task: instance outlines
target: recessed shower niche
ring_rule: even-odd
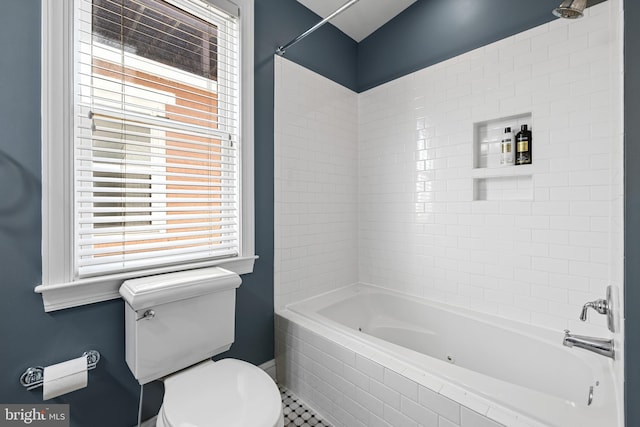
[[[533,164],[519,165],[512,164],[508,165],[501,164],[502,149],[501,144],[504,134],[505,128],[511,128],[513,137],[512,147],[515,151],[516,145],[515,136],[520,130],[522,125],[528,125],[529,129],[533,129],[531,112],[474,123],[473,128],[473,196],[474,200],[533,200]]]

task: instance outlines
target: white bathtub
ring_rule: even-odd
[[[395,370],[413,372],[412,378],[429,389],[504,425],[520,425],[566,427],[613,427],[618,425],[613,376],[612,360],[581,349],[562,347],[563,333],[451,307],[365,285],[355,285],[292,305],[277,313],[280,317],[307,327],[322,335],[324,331],[350,350],[363,351],[369,358],[380,362],[391,361],[394,366],[410,366]],[[592,403],[588,404],[591,386],[593,390]]]

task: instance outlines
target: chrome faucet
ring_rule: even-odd
[[[587,312],[589,308],[593,308],[595,310],[599,313],[605,315],[609,313],[609,306],[607,300],[599,299],[594,301],[585,303],[583,307],[579,318],[582,322],[587,320]]]
[[[608,328],[611,332],[615,332],[615,326],[613,310],[613,306],[612,287],[608,285],[606,292],[606,299],[598,299],[594,301],[588,302],[584,305],[580,314],[579,318],[582,322],[587,320],[587,313],[589,308],[592,308],[599,313],[607,316],[607,324]]]
[[[570,331],[565,329],[565,333],[563,341],[563,345],[569,347],[576,347],[588,350],[607,357],[614,358],[615,353],[614,348],[614,340],[601,338],[570,334]],[[606,299],[598,299],[594,301],[588,302],[583,306],[579,318],[582,321],[587,321],[588,308],[592,308],[599,313],[607,316],[607,322],[608,328],[611,332],[615,332],[615,326],[613,313],[612,292],[612,287],[608,285],[606,293]]]
[[[564,330],[565,333],[563,341],[563,345],[569,347],[576,347],[588,350],[607,357],[614,358],[615,353],[614,346],[614,340],[609,338],[609,340],[600,338],[578,335],[572,335],[569,330]]]

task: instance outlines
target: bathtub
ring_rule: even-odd
[[[439,413],[428,405],[424,409],[435,414],[437,419],[446,416],[448,425],[488,425],[578,427],[614,427],[619,425],[613,377],[613,361],[581,349],[562,347],[563,333],[453,307],[371,286],[357,284],[291,305],[277,313],[277,369],[290,373],[280,380],[287,384],[296,371],[304,371],[312,386],[304,385],[305,379],[290,385],[313,405],[324,407],[332,421],[339,425],[349,425],[344,412],[353,417],[352,409],[339,408],[343,401],[356,409],[358,419],[361,424],[376,425],[374,417],[394,426],[392,420],[406,412],[397,403],[397,393],[406,405],[421,402],[421,397],[413,392],[417,389],[461,406],[462,416],[451,406],[450,415]],[[372,394],[358,400],[357,393],[365,396],[373,383],[379,386],[389,385],[394,402],[384,402],[385,393]],[[466,422],[475,416],[484,417],[484,421]],[[324,345],[331,349],[327,354],[321,354]],[[305,338],[297,335],[305,332],[312,334]],[[378,379],[369,375],[378,371]],[[366,367],[358,372],[358,365]],[[323,339],[326,344],[315,344]],[[324,386],[326,393],[318,392]],[[345,382],[348,375],[354,378]]]

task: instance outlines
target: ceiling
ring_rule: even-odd
[[[390,20],[417,0],[360,0],[348,9],[329,22],[338,28],[357,42],[359,42]],[[323,18],[329,15],[347,2],[347,0],[297,0],[302,4]]]

